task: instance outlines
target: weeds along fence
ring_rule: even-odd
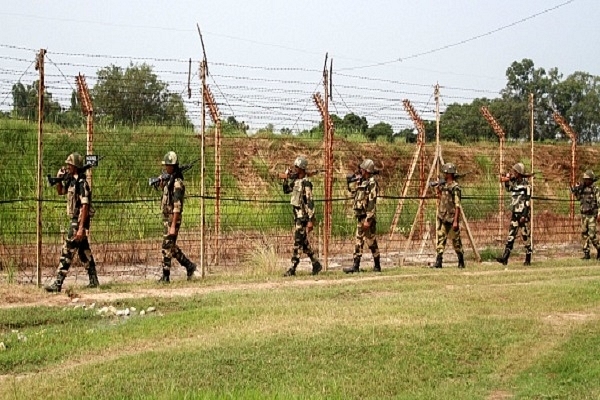
[[[268,262],[283,271],[288,265],[293,245],[291,207],[277,176],[301,154],[309,159],[309,168],[321,171],[312,177],[319,224],[309,239],[333,271],[351,262],[356,227],[345,179],[366,158],[372,158],[381,170],[377,225],[383,268],[403,264],[421,266],[434,259],[436,202],[431,191],[423,191],[435,153],[435,143],[425,143],[416,174],[406,179],[417,147],[398,135],[380,136],[371,141],[350,128],[334,127],[331,158],[326,157],[327,132],[314,95],[323,89],[323,71],[294,68],[264,68],[218,63],[209,64],[205,83],[198,75],[198,61],[130,58],[82,54],[46,53],[44,67],[45,100],[43,124],[38,124],[39,51],[4,45],[0,61],[0,155],[5,164],[0,174],[0,271],[5,279],[35,283],[38,265],[46,278],[54,274],[68,225],[64,200],[45,182],[47,175],[54,176],[71,151],[104,156],[92,174],[93,205],[96,211],[90,232],[91,246],[102,278],[120,280],[151,278],[160,274],[162,230],[159,192],[148,185],[148,178],[159,175],[163,156],[169,150],[175,151],[183,163],[205,157],[185,175],[186,191],[184,219],[178,243],[194,262],[204,253],[207,273],[254,273]],[[531,149],[528,143],[508,143],[504,152],[505,165],[499,166],[498,143],[478,143],[466,146],[445,142],[441,126],[441,147],[444,160],[454,162],[465,175],[461,180],[464,212],[473,236],[473,246],[485,261],[500,251],[506,239],[510,214],[508,195],[500,205],[498,174],[519,161],[531,169]],[[569,179],[571,172],[570,144],[534,144],[534,205],[533,234],[535,257],[577,254],[580,233],[578,215],[570,215]],[[380,80],[374,77],[337,74],[329,81],[328,114],[365,116],[371,124],[384,120],[396,133],[415,126],[402,106],[402,99],[410,99],[424,119],[435,119],[432,86]],[[109,67],[127,68],[147,64],[157,80],[167,84],[163,92],[177,95],[134,124],[117,123],[110,107],[136,115],[148,112],[149,95],[154,93],[151,85],[134,85],[137,76],[119,75],[109,94],[124,101],[105,102],[99,107],[99,85],[108,82],[99,72]],[[598,168],[598,151],[594,146],[577,147],[577,177],[587,168]],[[442,102],[466,101],[482,94],[480,89],[442,89]],[[91,125],[74,77],[80,74],[86,78],[94,111]],[[476,257],[463,227],[462,240],[470,262]],[[76,259],[70,276],[86,275]],[[332,185],[331,196],[324,195],[328,175]],[[326,210],[330,219],[330,234],[323,223]],[[364,264],[370,263],[369,251],[365,248]],[[447,245],[448,260],[452,261],[451,243]],[[210,91],[213,111],[206,103]],[[37,161],[42,159],[40,183]],[[174,275],[185,271],[174,266]],[[310,268],[305,259],[300,268]],[[421,201],[424,213],[417,213]]]

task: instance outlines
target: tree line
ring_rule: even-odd
[[[534,139],[538,141],[554,140],[562,133],[551,115],[556,111],[560,113],[577,133],[579,142],[600,141],[600,77],[584,72],[576,72],[564,78],[557,68],[536,68],[532,59],[512,62],[506,71],[507,83],[497,99],[477,98],[470,103],[455,103],[448,105],[440,117],[444,140],[462,143],[477,141],[497,140],[495,133],[481,114],[480,108],[486,105],[505,131],[508,140],[526,140],[530,134],[529,95],[534,94],[534,116],[536,121]],[[144,64],[138,65],[130,64],[126,69],[113,65],[100,69],[97,73],[97,82],[91,90],[96,121],[101,124],[123,125],[153,124],[191,126],[182,97],[168,90],[168,84],[159,80],[151,65]],[[342,116],[331,115],[337,135],[362,135],[368,140],[402,140],[411,141],[415,139],[414,129],[405,129],[395,133],[391,125],[383,120],[370,126],[366,117],[351,113]],[[38,84],[24,85],[19,82],[12,86],[13,110],[0,116],[37,120]],[[46,91],[44,106],[45,120],[65,126],[81,125],[83,120],[77,94],[73,91],[69,108],[65,109]],[[225,132],[247,133],[251,127],[231,116],[222,122]],[[435,139],[435,121],[424,121],[427,141]],[[273,124],[269,124],[257,133],[275,133],[292,135],[292,130],[285,128],[276,133]],[[314,136],[322,135],[323,128],[321,124],[298,134]]]

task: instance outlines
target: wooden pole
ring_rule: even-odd
[[[529,99],[530,115],[530,127],[531,149],[531,183],[530,181],[531,188],[530,211],[530,233],[531,249],[533,252],[533,240],[534,236],[533,232],[534,228],[534,203],[533,199],[534,191],[534,127],[535,123],[534,118],[534,94],[530,93]]]
[[[200,156],[201,160],[200,164],[201,176],[200,201],[200,265],[201,277],[204,278],[206,274],[205,255],[205,145],[206,123],[206,102],[204,92],[206,85],[206,59],[204,58],[200,65],[200,72],[202,84],[202,91],[201,95],[202,101],[201,124],[201,143]]]
[[[36,278],[38,287],[41,287],[42,274],[41,270],[42,258],[42,210],[43,188],[42,168],[43,162],[43,134],[44,102],[45,87],[44,80],[44,61],[46,50],[41,48],[36,61],[36,68],[39,72],[38,97],[38,134],[37,151],[38,155],[37,170],[37,193],[36,216]]]

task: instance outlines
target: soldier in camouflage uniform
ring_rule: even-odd
[[[511,210],[512,212],[509,232],[503,255],[495,259],[500,263],[506,266],[510,255],[513,248],[515,239],[518,233],[519,229],[522,229],[522,238],[525,244],[526,251],[524,265],[529,266],[531,263],[532,249],[530,232],[531,186],[527,178],[532,175],[525,173],[525,166],[521,163],[516,163],[508,174],[501,177],[501,182],[503,182],[507,191],[511,192],[512,199],[511,202]]]
[[[291,267],[285,272],[284,276],[295,276],[297,267],[300,261],[299,255],[301,250],[310,258],[312,265],[312,275],[316,275],[322,270],[322,266],[310,245],[308,238],[308,234],[313,230],[315,219],[312,185],[306,174],[308,163],[305,157],[299,155],[294,162],[293,171],[287,171],[287,177],[283,184],[283,190],[285,194],[291,194],[290,204],[292,205],[292,209],[294,220],[294,246],[291,261]]]
[[[435,185],[439,203],[436,221],[437,239],[435,268],[442,268],[443,258],[443,254],[446,244],[448,238],[451,238],[453,246],[458,258],[458,268],[465,268],[464,255],[460,234],[460,227],[459,222],[460,218],[461,198],[461,189],[456,180],[457,174],[457,170],[455,165],[451,163],[445,163],[442,167],[445,179],[439,182]]]
[[[67,238],[62,248],[56,280],[44,289],[49,292],[60,292],[76,251],[80,260],[83,264],[89,276],[89,283],[87,287],[94,288],[99,286],[95,262],[88,241],[87,232],[90,228],[90,219],[94,212],[92,205],[92,194],[83,169],[83,157],[77,153],[71,153],[66,160],[67,169],[61,167],[56,177],[61,178],[56,187],[58,195],[67,195],[67,213],[71,221]]]
[[[162,164],[165,168],[166,175],[161,175],[169,178],[165,180],[161,179],[160,186],[163,191],[161,202],[161,207],[163,215],[164,234],[162,245],[162,275],[159,282],[166,283],[170,282],[170,272],[173,257],[186,269],[187,280],[191,280],[197,266],[187,258],[176,243],[182,219],[185,191],[182,173],[180,169],[177,154],[170,150],[164,157]]]
[[[374,175],[376,174],[374,162],[370,159],[366,159],[360,164],[358,173],[355,178],[349,177],[348,182],[348,190],[353,194],[354,198],[353,206],[357,222],[355,249],[353,256],[353,267],[342,268],[345,273],[354,273],[360,271],[360,263],[365,242],[372,253],[374,262],[374,272],[381,272],[380,257],[376,235],[376,205],[379,191],[377,182]]]
[[[582,259],[590,260],[590,241],[597,250],[597,259],[600,259],[600,243],[596,235],[597,231],[596,226],[596,221],[600,222],[600,212],[599,208],[600,200],[600,189],[594,183],[596,179],[593,170],[587,170],[583,175],[583,182],[578,184],[571,189],[574,194],[580,202],[581,218],[581,231],[583,255]]]

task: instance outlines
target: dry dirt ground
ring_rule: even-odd
[[[67,286],[66,290],[58,294],[49,294],[32,285],[0,285],[0,308],[28,307],[37,306],[52,306],[63,307],[74,303],[81,304],[108,304],[128,299],[151,298],[169,298],[199,296],[216,292],[255,291],[271,290],[279,288],[321,286],[346,285],[367,281],[382,280],[410,279],[424,275],[418,271],[424,267],[408,267],[413,273],[398,275],[375,274],[368,272],[347,276],[343,279],[331,279],[327,276],[315,276],[305,275],[273,281],[241,283],[205,283],[199,277],[191,282],[176,283],[171,286],[162,286],[150,287],[146,285],[138,287],[129,286],[120,291],[114,288],[109,291],[102,291],[102,289],[87,289]],[[545,268],[490,270],[472,270],[466,269],[462,274],[469,276],[495,275],[506,274],[528,274],[546,271],[550,274],[561,269],[568,269],[573,267],[543,267]],[[442,276],[455,268],[451,267],[439,271],[434,274],[429,273],[428,276]],[[594,264],[582,268],[589,268],[600,269],[600,264]],[[493,264],[485,261],[482,266]]]

